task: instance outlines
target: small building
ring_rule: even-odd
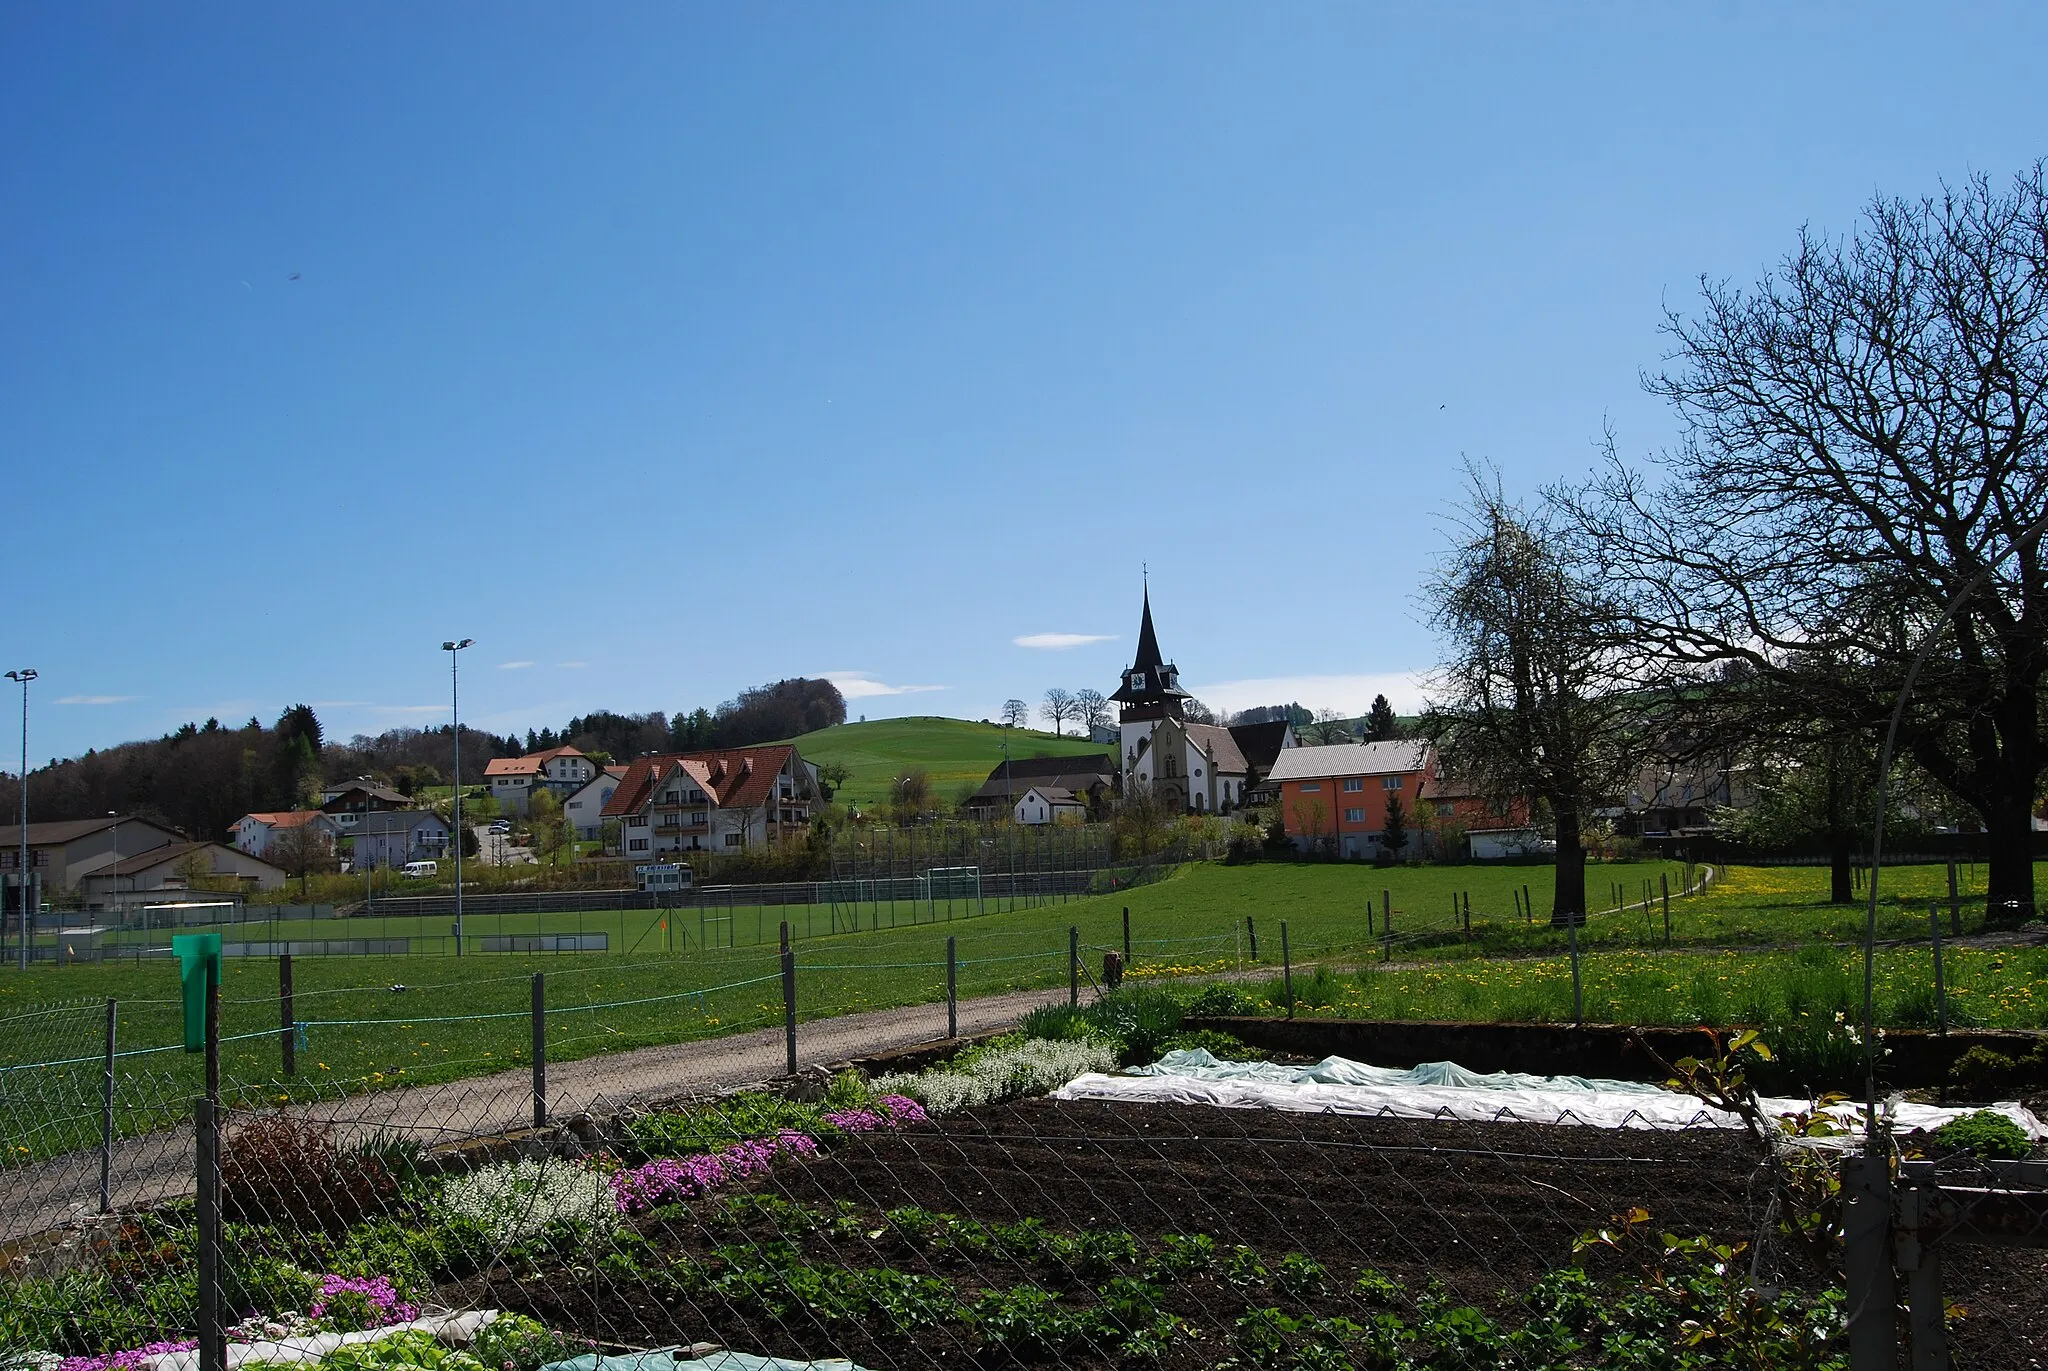
[[[981,786],[964,804],[970,819],[989,823],[1014,810],[1021,796],[1034,785],[1062,789],[1072,794],[1088,813],[1099,813],[1106,805],[1116,786],[1115,762],[1109,754],[1084,754],[1021,758],[995,766]]]
[[[128,855],[186,839],[185,835],[163,825],[129,816],[107,816],[99,818],[30,823],[27,834],[31,874],[40,877],[46,893],[77,889],[85,876]],[[20,829],[17,825],[6,830],[0,853],[0,873],[10,885],[18,878]]]
[[[271,846],[282,833],[305,827],[324,833],[330,842],[339,838],[341,830],[334,817],[320,810],[249,813],[238,820],[230,829],[231,842],[241,851],[260,858],[267,857]]]
[[[1421,741],[1387,741],[1373,743],[1294,747],[1281,752],[1266,780],[1279,788],[1282,819],[1289,839],[1304,852],[1322,847],[1344,858],[1376,857],[1382,849],[1389,800],[1398,796],[1408,817],[1405,827],[1409,840],[1399,851],[1415,855],[1416,813],[1434,773],[1433,751]]]
[[[565,801],[600,774],[600,769],[592,759],[575,748],[563,746],[518,757],[493,759],[486,765],[485,778],[502,814],[527,815],[533,794],[540,790],[549,790]]]
[[[322,812],[330,816],[336,835],[345,837],[354,831],[361,816],[369,813],[397,811],[409,808],[413,801],[399,792],[365,777],[329,786],[323,792]]]
[[[1067,820],[1085,820],[1089,811],[1087,803],[1072,791],[1061,786],[1033,784],[1017,799],[1013,812],[1014,821],[1021,825],[1041,825]]]
[[[351,870],[361,872],[375,867],[402,868],[407,862],[439,859],[450,855],[451,831],[447,823],[433,810],[395,810],[363,814],[349,835]]]
[[[276,889],[286,882],[285,870],[239,849],[215,842],[182,840],[161,844],[110,864],[84,877],[80,887],[89,904],[128,903],[127,896],[138,892],[209,891],[228,893],[253,889]]]
[[[563,801],[564,814],[578,840],[595,840],[601,836],[603,821],[602,811],[629,770],[627,766],[607,766]]]
[[[808,832],[812,806],[820,797],[816,769],[803,761],[791,744],[777,744],[698,753],[655,755],[634,760],[601,812],[600,820],[620,822],[622,854],[637,861],[659,860],[662,854],[690,851],[741,849],[755,844],[791,841]]]

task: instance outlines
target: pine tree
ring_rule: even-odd
[[[1390,856],[1398,857],[1400,851],[1408,842],[1404,807],[1398,794],[1390,794],[1387,799],[1382,832],[1382,848]]]
[[[1366,721],[1366,742],[1382,741],[1394,738],[1397,728],[1396,713],[1383,693],[1373,699]]]

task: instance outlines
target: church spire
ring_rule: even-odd
[[[1164,660],[1158,645],[1149,603],[1149,584],[1146,585],[1144,593],[1141,627],[1135,658],[1132,664],[1132,670],[1148,670],[1162,665]]]
[[[1181,700],[1188,697],[1178,685],[1176,668],[1160,651],[1149,603],[1149,584],[1144,593],[1140,634],[1134,659],[1122,676],[1118,690],[1108,697],[1128,707],[1122,713],[1126,721],[1140,717],[1179,717]]]

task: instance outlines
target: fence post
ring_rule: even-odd
[[[1946,1335],[1945,1302],[1942,1296],[1941,1249],[1924,1241],[1919,1229],[1933,1217],[1928,1208],[1938,1197],[1938,1183],[1931,1173],[1931,1163],[1902,1163],[1897,1202],[1898,1230],[1894,1240],[1898,1266],[1907,1272],[1907,1296],[1911,1371],[1948,1371],[1950,1361]],[[1927,1167],[1930,1174],[1915,1175],[1921,1167]]]
[[[1390,892],[1386,887],[1382,889],[1382,931],[1390,936],[1393,931],[1392,924],[1393,909]]]
[[[99,1186],[99,1213],[111,1213],[111,1177],[114,1135],[114,1114],[117,1002],[113,997],[106,1000],[104,1042],[104,1059],[101,1106],[102,1137]]]
[[[1294,997],[1292,987],[1291,964],[1288,924],[1286,920],[1282,920],[1280,924],[1287,1017],[1291,1020],[1295,1015]]]
[[[1123,953],[1125,965],[1129,966],[1132,961],[1130,912],[1128,906],[1123,906],[1122,911]]]
[[[546,1033],[544,973],[534,972],[531,978],[531,1005],[532,1103],[533,1125],[536,1129],[545,1127],[547,1120],[546,1074]]]
[[[1857,1154],[1843,1157],[1842,1189],[1845,1201],[1843,1262],[1851,1371],[1894,1371],[1896,1357],[1895,1286],[1890,1237],[1891,1217],[1888,1158]]]
[[[1463,910],[1463,931],[1465,939],[1469,941],[1471,937],[1471,915],[1469,891],[1465,891],[1462,898]]]
[[[957,972],[956,937],[948,936],[946,943],[946,984],[948,1029],[947,1036],[949,1040],[958,1037],[957,1010]]]
[[[1533,903],[1528,887],[1525,882],[1522,887],[1523,903],[1526,920],[1533,921]]]
[[[1575,1026],[1583,1026],[1583,1003],[1579,944],[1577,931],[1579,920],[1576,915],[1568,914],[1567,919],[1573,995],[1573,1017]]]
[[[1511,886],[1511,896],[1514,902],[1516,912],[1518,916],[1523,916],[1520,892]]]
[[[1934,981],[1937,1004],[1937,1018],[1939,1034],[1945,1040],[1948,1032],[1946,1009],[1944,969],[1941,932],[1938,902],[1930,902],[1930,922]]]
[[[280,1030],[280,1044],[282,1071],[287,1078],[296,1075],[296,1053],[293,966],[291,954],[287,952],[279,956]]]
[[[1953,936],[1961,936],[1960,909],[1956,863],[1952,851],[1947,862],[1947,879],[1951,918],[1951,931]]]
[[[1248,915],[1246,919],[1246,926],[1250,960],[1255,964],[1258,960],[1258,948],[1255,925],[1253,917]]]
[[[1070,926],[1069,937],[1070,1006],[1078,1008],[1079,988],[1079,946],[1077,926]]]
[[[781,954],[781,969],[784,1004],[784,1021],[786,1060],[786,1075],[793,1077],[797,1074],[796,1006],[796,967],[794,951],[787,940],[786,925]]]
[[[1671,918],[1670,895],[1668,881],[1668,873],[1660,872],[1660,885],[1662,900],[1665,945],[1669,946],[1672,940],[1671,931]]]
[[[225,1344],[220,1303],[220,1256],[221,1238],[219,1145],[220,1139],[216,1100],[209,1096],[195,1100],[197,1171],[195,1179],[197,1234],[199,1364],[202,1371],[225,1371]]]
[[[220,1097],[220,1065],[219,1061],[220,1007],[219,962],[217,958],[208,958],[206,962],[206,991],[204,1025],[204,1074],[206,1095],[217,1107]]]

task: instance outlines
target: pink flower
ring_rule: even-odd
[[[915,1101],[902,1095],[887,1095],[879,1098],[877,1104],[880,1110],[890,1116],[896,1125],[929,1123],[929,1117],[924,1108]]]
[[[197,1339],[189,1340],[153,1342],[138,1348],[120,1351],[95,1357],[70,1357],[59,1362],[57,1371],[127,1371],[131,1368],[138,1368],[148,1359],[165,1354],[193,1350],[198,1346]]]

